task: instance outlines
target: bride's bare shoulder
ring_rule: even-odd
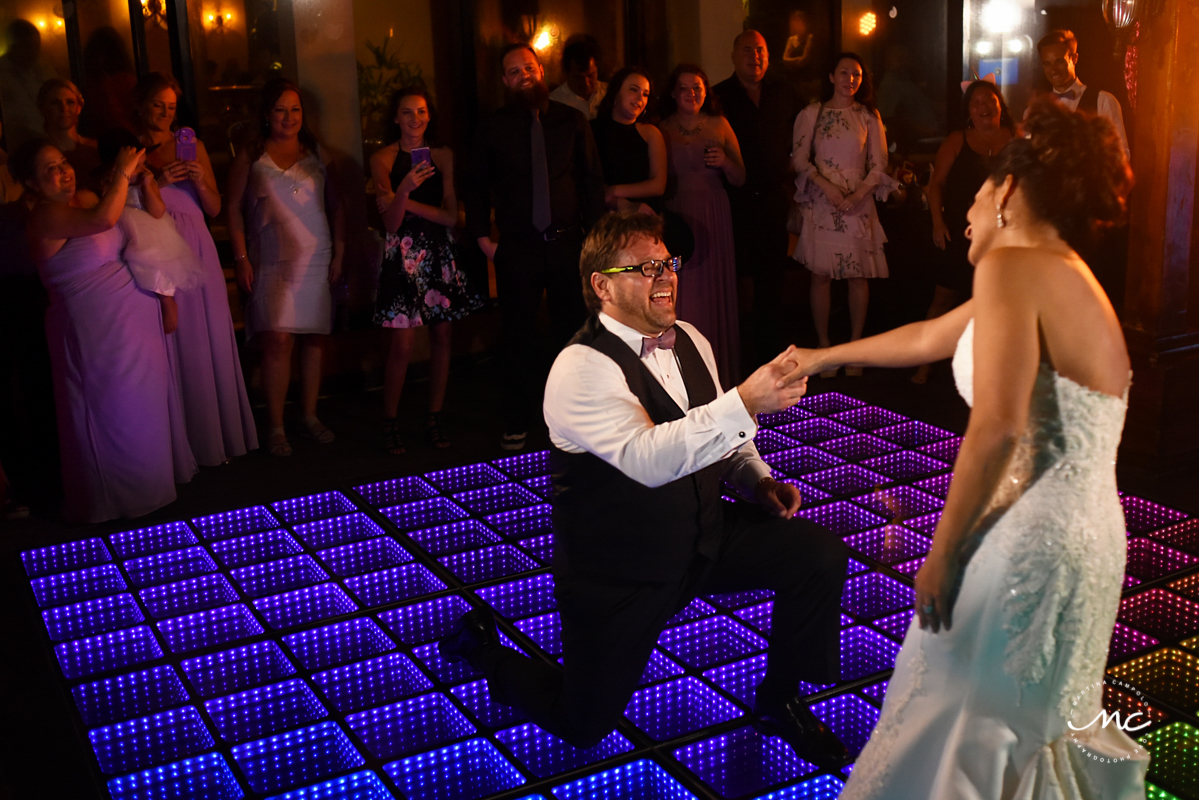
[[[990,250],[976,265],[975,292],[994,293],[1000,296],[1024,295],[1038,305],[1047,300],[1053,301],[1060,292],[1093,292],[1091,272],[1078,255],[1037,248],[1003,247]]]

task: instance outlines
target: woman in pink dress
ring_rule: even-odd
[[[701,67],[683,63],[674,69],[661,102],[662,120],[660,126],[668,151],[668,180],[666,208],[684,218],[695,237],[695,249],[679,276],[676,306],[680,318],[695,325],[712,344],[721,382],[726,391],[740,380],[739,357],[740,349],[735,264],[731,212],[723,181],[739,187],[745,180],[745,169],[736,135],[720,110],[718,99],[709,92],[709,81]]]
[[[143,152],[128,147],[119,152],[104,198],[76,188],[74,171],[63,154],[42,139],[24,144],[9,163],[14,176],[37,197],[28,228],[41,278],[51,296],[45,322],[53,372],[67,517],[89,522],[144,515],[176,499],[175,483],[188,481],[197,470],[184,431],[177,384],[170,367],[160,297],[139,289],[121,257],[126,238],[116,223],[124,206],[130,179],[141,180]]]
[[[229,305],[227,288],[216,248],[204,218],[220,214],[221,200],[205,146],[196,139],[196,159],[184,161],[176,158],[174,126],[179,89],[173,78],[153,72],[140,80],[135,92],[137,133],[147,149],[146,163],[155,174],[169,218],[203,264],[203,283],[198,287],[175,292],[180,318],[174,338],[174,354],[183,391],[188,438],[199,465],[217,466],[258,446],[257,434],[242,372]]]

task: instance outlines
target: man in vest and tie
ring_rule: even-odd
[[[1077,40],[1070,30],[1053,30],[1039,40],[1037,47],[1043,71],[1052,88],[1052,97],[1058,102],[1073,111],[1080,110],[1099,115],[1110,121],[1118,134],[1126,155],[1129,156],[1129,145],[1120,104],[1111,93],[1089,88],[1077,79],[1076,70],[1079,57]]]
[[[757,414],[777,412],[793,405],[805,393],[806,379],[784,383],[791,347],[728,393],[721,392],[711,345],[693,325],[675,319],[680,260],[665,249],[659,218],[626,211],[605,215],[585,239],[580,265],[583,293],[592,316],[554,362],[545,390],[544,412],[552,443],[555,598],[561,622],[563,666],[525,656],[500,644],[491,612],[476,610],[464,616],[457,632],[440,643],[443,657],[467,661],[486,676],[492,700],[517,707],[530,721],[578,748],[594,747],[614,729],[641,680],[660,634],[677,614],[699,595],[773,589],[769,654],[756,693],[751,721],[762,734],[782,736],[804,760],[834,769],[848,762],[846,748],[797,695],[800,682],[829,683],[840,679],[840,601],[849,551],[836,536],[795,514],[802,501],[796,486],[775,481],[753,444]],[[750,503],[723,502],[722,482]]]

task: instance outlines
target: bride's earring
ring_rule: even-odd
[[[1006,225],[1006,221],[1003,215],[1002,210],[1003,212],[1002,206],[997,205],[997,223],[996,221],[997,228],[1004,228]]]

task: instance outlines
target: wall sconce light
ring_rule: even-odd
[[[1116,39],[1114,57],[1119,60],[1123,60],[1123,53],[1137,24],[1160,12],[1162,4],[1160,0],[1102,0],[1102,13],[1109,29]]]
[[[858,30],[861,36],[868,36],[873,33],[877,26],[877,17],[875,13],[871,11],[862,14],[859,20]]]
[[[140,0],[142,8],[143,17],[149,22],[153,22],[163,29],[168,28],[165,11],[165,6],[162,0]]]
[[[233,16],[231,12],[217,10],[216,12],[210,12],[205,14],[204,19],[206,26],[210,32],[223,32],[226,24],[232,22]]]

